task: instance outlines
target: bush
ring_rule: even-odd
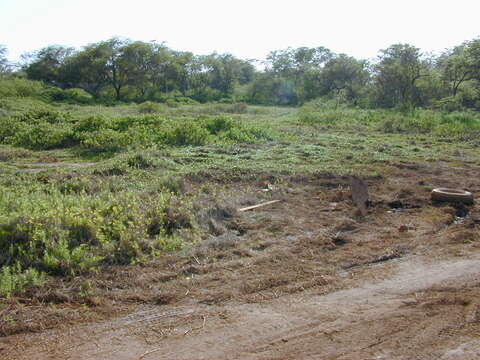
[[[177,96],[172,99],[178,104],[189,105],[198,105],[199,103],[199,102],[191,98],[182,96]]]
[[[438,136],[465,139],[474,139],[480,132],[480,117],[477,113],[468,111],[460,112],[443,113],[429,110],[418,110],[408,115],[404,115],[395,113],[386,114],[380,124],[380,129],[385,132],[390,133],[402,132],[417,133],[430,133]]]
[[[15,146],[19,146],[34,150],[46,150],[58,148],[63,148],[71,146],[76,143],[76,142],[73,136],[73,132],[70,126],[55,126],[48,123],[40,123],[42,124],[29,125],[25,125],[17,129],[15,134],[6,140]]]
[[[234,123],[231,118],[223,117],[219,116],[219,117],[210,118],[206,120],[205,124],[206,128],[211,134],[216,135],[220,133],[220,132],[227,131],[233,128],[234,127]]]
[[[161,104],[148,101],[146,101],[138,106],[138,109],[139,113],[144,114],[160,113],[164,112],[164,108]]]
[[[226,140],[235,142],[252,143],[263,140],[272,140],[273,137],[267,131],[263,129],[250,126],[239,125],[229,129],[222,134],[222,138],[226,139]]]
[[[49,87],[42,92],[42,97],[46,100],[52,102],[62,102],[70,104],[92,104],[95,102],[93,97],[84,90],[75,88],[69,89],[64,90],[59,88],[53,87]]]
[[[0,98],[17,97],[34,97],[41,98],[43,93],[45,89],[44,85],[40,81],[35,81],[19,78],[0,78]]]
[[[43,150],[68,147],[80,145],[85,150],[98,153],[103,152],[107,153],[125,150],[129,145],[148,147],[159,145],[186,146],[200,146],[212,142],[246,142],[250,143],[271,138],[267,131],[258,127],[249,125],[225,116],[200,116],[196,118],[171,118],[153,114],[112,118],[101,116],[91,116],[81,119],[77,119],[67,112],[54,111],[48,108],[35,110],[31,110],[7,117],[0,117],[0,142],[37,150]],[[244,104],[223,105],[218,104],[210,106],[235,107],[245,108]],[[146,104],[147,109],[151,104],[158,105],[154,103]]]
[[[460,98],[461,97],[457,97],[449,96],[436,101],[432,104],[432,109],[449,112],[456,111],[460,111],[465,110],[465,109]]]
[[[80,134],[84,132],[89,132],[96,131],[107,128],[108,124],[108,122],[104,117],[100,116],[89,116],[91,117],[84,118],[80,120],[75,124],[74,129],[74,130],[76,134]]]
[[[210,133],[196,121],[192,120],[184,120],[173,123],[170,123],[168,127],[165,126],[162,130],[163,132],[158,135],[158,142],[170,145],[175,145],[179,146],[192,145],[197,146],[206,144]]]
[[[9,295],[15,289],[34,282],[42,278],[41,272],[53,275],[71,275],[94,271],[103,263],[128,263],[162,250],[164,245],[175,235],[176,230],[193,227],[188,208],[169,192],[157,192],[155,196],[129,191],[121,191],[114,193],[103,191],[91,196],[83,194],[65,194],[53,187],[43,189],[33,188],[17,189],[15,194],[10,194],[1,188],[0,212],[7,215],[0,217],[0,266],[4,268],[0,276],[0,292]]]
[[[238,114],[243,114],[248,112],[248,107],[246,103],[244,102],[239,102],[231,105],[227,112]]]
[[[90,151],[95,152],[115,152],[120,150],[125,147],[131,143],[131,139],[127,135],[127,134],[110,129],[103,129],[100,130],[84,133],[80,135],[80,142],[81,146]]]
[[[18,121],[11,117],[0,117],[0,142],[4,143],[8,142],[7,138],[14,136],[21,128],[21,122]]]
[[[42,123],[57,124],[61,124],[75,121],[69,113],[62,112],[46,109],[36,109],[32,110],[12,116],[14,120],[25,123],[30,124],[38,124]]]
[[[42,285],[45,281],[45,274],[36,270],[37,269],[30,268],[25,271],[22,271],[21,267],[17,262],[17,265],[13,267],[7,266],[3,267],[0,273],[0,296],[9,297],[13,294],[22,290],[28,286],[37,286]]]
[[[169,98],[165,100],[165,104],[169,107],[172,108],[178,108],[179,106],[179,105],[173,98]]]
[[[130,168],[141,169],[145,169],[154,168],[156,164],[156,163],[155,159],[148,155],[146,154],[139,153],[129,156],[126,160],[127,164]]]

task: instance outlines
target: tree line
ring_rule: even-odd
[[[469,108],[480,110],[480,38],[467,41],[436,56],[424,53],[418,48],[409,44],[395,44],[379,51],[377,59],[368,61],[354,58],[345,54],[337,54],[324,47],[311,48],[303,47],[273,51],[268,54],[261,70],[255,66],[255,61],[240,59],[228,54],[196,55],[190,52],[174,51],[163,44],[114,38],[77,49],[58,45],[46,47],[23,57],[23,65],[13,68],[6,58],[7,49],[0,45],[0,73],[4,76],[17,76],[40,81],[61,89],[82,89],[96,101],[112,100],[119,101],[164,101],[169,98],[189,98],[200,102],[219,101],[243,101],[254,104],[273,105],[299,105],[316,98],[323,97],[361,107],[392,108],[435,107],[451,110]]]

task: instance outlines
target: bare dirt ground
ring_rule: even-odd
[[[466,163],[453,167],[443,163],[425,165],[395,164],[386,168],[384,177],[368,179],[372,203],[367,216],[363,217],[356,211],[349,197],[346,178],[325,175],[294,178],[275,186],[270,196],[283,202],[217,220],[214,225],[219,235],[183,253],[164,257],[148,264],[114,268],[90,279],[80,278],[75,281],[88,281],[92,289],[88,306],[76,302],[77,295],[71,285],[58,283],[56,290],[38,290],[33,294],[36,302],[19,299],[3,312],[12,318],[11,324],[1,324],[0,355],[2,359],[371,359],[479,359],[480,354],[480,208],[476,205],[467,208],[445,204],[432,204],[428,195],[433,187],[452,187],[468,189],[476,194],[480,193],[480,169],[474,164]],[[258,188],[265,179],[258,179]]]

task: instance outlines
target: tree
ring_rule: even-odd
[[[8,73],[10,70],[10,66],[9,62],[7,58],[7,48],[3,45],[0,44],[0,75],[2,75]]]
[[[130,41],[114,38],[109,40],[93,44],[87,46],[81,51],[68,58],[65,64],[65,78],[71,87],[78,87],[83,89],[96,98],[100,97],[100,91],[108,85],[112,87],[115,93],[115,100],[121,100],[121,91],[123,87],[127,85],[129,79],[127,73],[131,68],[126,60],[122,58],[124,49]]]
[[[30,62],[23,68],[28,77],[33,80],[40,80],[52,85],[64,88],[66,85],[63,76],[63,70],[66,59],[73,54],[74,49],[70,47],[66,47],[58,45],[52,45],[54,46],[49,46],[31,54],[25,54],[23,58]]]
[[[148,90],[152,84],[153,73],[155,69],[155,46],[154,44],[137,41],[136,42],[128,43],[123,47],[121,56],[119,61],[125,73],[126,79],[126,83],[134,88],[139,92],[141,100],[145,100],[146,95]]]
[[[108,79],[107,74],[108,70],[106,65],[108,54],[105,53],[104,49],[96,44],[85,46],[83,50],[76,53],[68,58],[65,63],[65,70],[64,68],[65,80],[69,87],[77,87],[82,89],[97,99],[100,97],[100,92],[108,83]]]
[[[416,82],[420,77],[428,75],[426,63],[423,60],[419,49],[408,44],[395,44],[386,49],[380,51],[379,61],[375,68],[375,79],[377,90],[377,105],[387,107],[391,107],[399,105],[406,106],[414,106],[418,105],[419,96]]]
[[[362,60],[358,60],[344,54],[340,54],[335,56],[329,61],[326,64],[321,74],[322,90],[328,94],[332,93],[337,95],[344,91],[347,100],[352,100],[356,99],[361,91],[368,83],[370,76],[368,69],[367,62]]]
[[[272,76],[271,72],[259,73],[249,86],[248,92],[247,96],[250,102],[257,104],[268,105],[295,105],[298,101],[298,96],[294,84],[289,80],[284,77],[280,77]]]
[[[459,88],[464,82],[474,79],[474,69],[473,62],[469,55],[468,45],[465,43],[443,54],[439,59],[439,64],[442,70],[442,79],[448,84],[451,96],[456,96]]]
[[[287,88],[281,87],[283,89],[289,89],[291,94],[295,96],[289,98],[301,103],[316,97],[320,96],[320,75],[324,66],[334,55],[330,50],[323,47],[311,48],[302,47],[298,48],[290,48],[274,51],[268,54],[266,65],[266,71],[276,78],[284,78],[279,83],[288,84]]]
[[[480,38],[478,38],[468,42],[467,50],[468,56],[470,60],[470,64],[472,72],[473,73],[472,78],[476,80],[476,81],[480,81]]]
[[[333,54],[329,49],[322,47],[313,48],[301,47],[296,49],[290,48],[283,50],[279,50],[271,52],[267,55],[267,70],[285,76],[300,75],[311,69],[319,69],[328,61],[332,58]]]
[[[115,92],[115,97],[117,101],[121,101],[121,89],[128,84],[129,78],[129,70],[132,70],[128,62],[125,57],[125,50],[129,44],[129,40],[121,40],[117,38],[112,38],[112,39],[99,43],[98,45],[102,50],[106,57],[106,76],[110,85],[112,86]]]

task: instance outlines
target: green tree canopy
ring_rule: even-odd
[[[416,83],[420,77],[428,75],[427,69],[428,69],[427,63],[422,58],[422,54],[418,48],[408,44],[394,44],[388,48],[380,51],[379,61],[375,68],[375,81],[377,88],[377,105],[384,107],[391,107],[399,105],[408,106],[413,106],[417,105],[419,98]]]
[[[10,71],[10,66],[9,62],[7,58],[7,54],[8,54],[6,46],[0,44],[0,75],[5,74]]]

